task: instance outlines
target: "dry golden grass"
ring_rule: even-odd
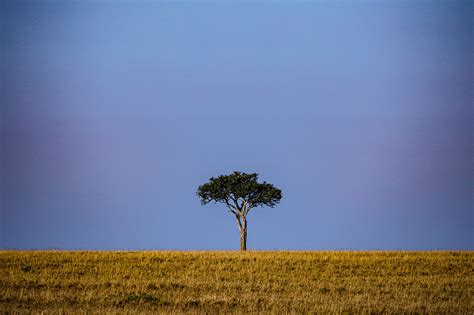
[[[363,312],[394,313],[473,313],[473,257],[473,252],[249,252],[177,252],[171,251],[131,252],[0,251],[0,310],[34,312],[46,311],[54,313],[74,311],[113,312],[119,311],[134,312],[142,311],[183,312],[214,312],[317,313],[359,313]]]

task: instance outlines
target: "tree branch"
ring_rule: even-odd
[[[233,213],[234,215],[238,215],[238,214],[234,206],[232,206],[226,199],[226,204],[229,212]]]
[[[244,198],[242,198],[242,203],[240,205],[240,210],[241,208],[244,212],[245,211],[245,207],[246,199]]]
[[[238,202],[234,195],[230,195],[231,200],[233,201],[236,206],[237,208],[238,206]]]
[[[242,224],[240,220],[240,216],[237,214],[235,214],[235,217],[238,225],[239,231],[242,231]]]
[[[247,208],[248,204],[247,200],[244,199],[242,203],[242,210],[244,214],[247,214],[248,213],[247,209],[248,210]]]
[[[253,207],[250,203],[247,207],[246,214],[248,214]]]
[[[238,199],[234,197],[236,196],[231,195],[230,197],[234,203],[234,209],[240,214],[242,214],[242,207],[239,205],[238,200]]]
[[[228,199],[226,199],[225,202],[227,206],[232,208],[233,210],[237,210],[237,209],[234,205],[230,204]]]

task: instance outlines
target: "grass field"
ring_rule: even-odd
[[[0,251],[0,311],[42,311],[53,312],[76,311],[114,311],[216,312],[378,312],[474,313],[473,293],[474,281],[474,252],[245,252],[180,252],[168,251],[117,252],[9,251]]]

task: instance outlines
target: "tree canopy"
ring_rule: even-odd
[[[281,190],[266,182],[258,183],[258,174],[254,173],[248,174],[236,171],[231,174],[210,178],[209,182],[200,186],[197,191],[197,194],[200,198],[203,205],[212,201],[225,204],[230,212],[246,214],[251,209],[255,207],[264,206],[273,207],[279,203],[282,197]]]

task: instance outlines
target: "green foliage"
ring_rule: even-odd
[[[212,177],[208,183],[198,186],[197,194],[200,198],[202,204],[204,205],[212,201],[233,206],[237,210],[248,210],[254,207],[263,206],[273,207],[279,203],[282,197],[281,190],[266,182],[258,183],[258,174],[254,173],[248,174],[237,171],[229,175],[223,175],[216,177]]]

